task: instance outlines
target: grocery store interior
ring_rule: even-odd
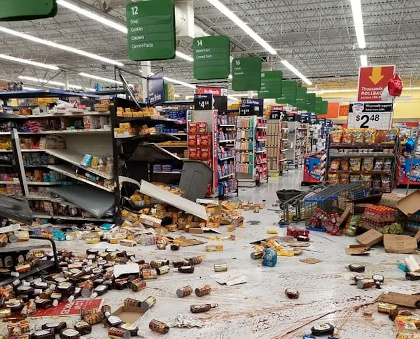
[[[399,0],[146,0],[2,0],[0,8],[0,320],[0,339],[104,339],[108,338],[281,339],[420,339],[420,250],[420,2]]]

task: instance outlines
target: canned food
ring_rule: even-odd
[[[122,328],[111,327],[108,332],[108,334],[109,338],[114,339],[121,339],[121,338],[125,339],[129,339],[131,338],[131,334],[130,331],[127,330]]]
[[[141,301],[135,300],[137,299],[130,298],[126,298],[124,301],[124,306],[127,307],[140,307]]]
[[[202,297],[202,296],[210,294],[210,293],[212,289],[210,285],[204,285],[203,287],[195,289],[195,293],[198,297]]]
[[[299,297],[299,291],[295,289],[286,289],[285,292],[286,296],[290,299],[298,299]]]
[[[156,304],[156,298],[152,296],[149,296],[149,297],[140,303],[141,307],[145,308],[149,308],[148,309],[152,307]]]
[[[361,289],[367,288],[375,286],[376,283],[375,282],[373,279],[365,279],[357,281],[357,286],[360,290]]]
[[[195,256],[197,257],[193,257],[188,259],[189,265],[197,265],[201,263],[202,263],[202,258],[199,256]]]
[[[5,233],[1,233],[3,234],[0,234],[0,247],[4,247],[6,246],[8,242],[8,238],[6,234]]]
[[[188,285],[181,288],[177,289],[176,293],[179,298],[182,298],[191,294],[192,294],[193,290],[193,288],[189,285]]]
[[[130,282],[130,288],[135,292],[137,292],[145,288],[146,286],[146,282],[144,280],[138,279],[136,279]]]
[[[215,264],[214,267],[214,271],[217,272],[224,272],[228,270],[228,268],[227,264]]]
[[[260,259],[263,257],[263,252],[252,252],[250,255],[251,259],[255,260]]]
[[[361,273],[365,272],[365,266],[360,265],[356,264],[351,264],[347,266],[350,271],[354,272]]]
[[[141,273],[144,280],[145,279],[157,279],[158,274],[157,273],[156,269],[142,269]]]
[[[166,266],[162,266],[156,269],[156,270],[159,276],[160,275],[161,275],[169,273],[170,269],[169,265],[164,265]]]
[[[90,325],[94,325],[102,322],[105,318],[104,314],[98,310],[98,312],[96,313],[86,315],[82,317],[83,320]]]
[[[159,333],[164,334],[168,333],[170,328],[169,327],[166,323],[153,319],[149,324],[149,328],[153,331],[155,331]]]

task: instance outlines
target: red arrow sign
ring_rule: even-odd
[[[362,102],[373,101],[381,101],[381,96],[383,89],[387,86],[389,79],[391,79],[395,71],[395,66],[372,66],[370,67],[360,67],[359,70],[358,93],[358,101]]]

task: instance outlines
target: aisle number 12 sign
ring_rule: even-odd
[[[393,106],[393,102],[372,102],[366,103],[359,102],[350,104],[348,118],[348,128],[354,129],[363,128],[375,128],[379,130],[389,130],[391,127]]]

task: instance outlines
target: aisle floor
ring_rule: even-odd
[[[235,230],[236,241],[216,241],[208,239],[208,244],[223,244],[224,252],[205,253],[205,245],[183,248],[177,252],[156,250],[153,246],[133,248],[138,257],[151,260],[167,258],[173,260],[204,254],[205,258],[192,274],[183,274],[173,271],[154,281],[147,281],[147,288],[136,293],[129,290],[109,292],[103,296],[103,304],[109,304],[114,310],[121,306],[126,297],[143,300],[150,295],[157,297],[157,304],[145,314],[138,324],[146,339],[161,338],[161,335],[148,329],[149,320],[155,319],[170,323],[180,314],[201,320],[204,327],[187,329],[171,328],[165,338],[217,339],[258,338],[302,338],[302,332],[317,323],[328,321],[336,327],[336,337],[343,339],[375,339],[394,338],[396,331],[393,323],[386,315],[378,313],[374,301],[382,292],[392,291],[408,293],[420,292],[418,282],[405,281],[404,274],[396,266],[407,255],[386,254],[381,246],[374,248],[368,257],[351,257],[345,254],[344,248],[357,242],[353,238],[345,236],[332,236],[314,231],[310,235],[312,245],[299,256],[291,257],[279,257],[276,267],[262,267],[260,261],[249,259],[252,248],[250,242],[267,237],[267,229],[277,229],[280,235],[285,235],[285,229],[278,227],[279,215],[270,205],[276,200],[275,190],[282,188],[300,188],[301,171],[288,171],[283,177],[273,179],[257,188],[240,189],[239,198],[256,202],[266,200],[266,208],[259,213],[244,212],[245,227]],[[362,290],[348,283],[354,274],[348,271],[345,266],[352,263],[366,265],[366,274],[383,274],[386,281],[381,290],[374,288]],[[214,264],[227,264],[230,271],[239,271],[247,276],[248,282],[242,285],[230,286],[218,285],[211,277]],[[187,285],[198,287],[209,283],[213,288],[210,295],[200,298],[192,295],[181,299],[176,297],[175,289]],[[90,246],[80,242],[59,242],[59,248],[67,247],[77,251],[83,251],[88,247],[103,248],[120,246],[102,243]],[[190,304],[217,303],[219,307],[208,312],[196,315],[189,313]],[[107,339],[106,329],[96,324],[90,337],[98,339]],[[289,300],[284,293],[285,288],[297,288],[301,294],[298,300]],[[313,257],[323,261],[313,265],[300,262],[300,259]],[[58,320],[42,318],[30,323],[39,326],[47,321]],[[78,317],[64,317],[70,325]],[[0,335],[5,329],[5,324],[0,322]],[[221,229],[224,236],[229,235]]]

